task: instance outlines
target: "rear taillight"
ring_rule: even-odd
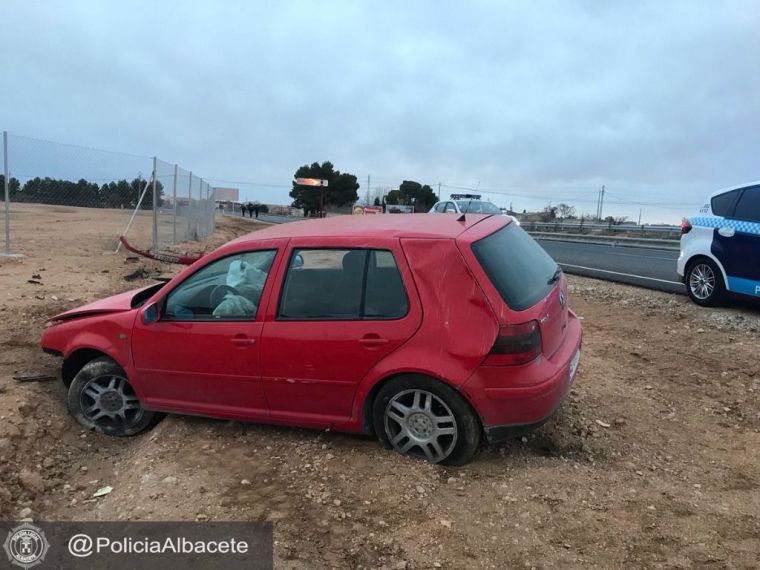
[[[685,218],[683,218],[681,224],[681,235],[684,235],[690,232],[692,228],[692,226],[689,220]]]
[[[530,362],[539,356],[542,350],[540,329],[538,321],[530,321],[525,323],[500,327],[498,336],[488,355],[482,363],[487,366],[504,366],[524,364]]]

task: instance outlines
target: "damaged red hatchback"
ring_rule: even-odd
[[[554,412],[570,388],[579,360],[581,337],[580,321],[567,306],[566,278],[545,251],[509,217],[470,214],[465,218],[422,215],[347,216],[274,226],[236,239],[189,266],[170,281],[118,295],[52,317],[40,343],[45,351],[63,356],[62,377],[68,388],[68,408],[81,425],[109,435],[124,436],[143,432],[169,412],[375,434],[387,445],[402,453],[456,466],[471,459],[483,438],[498,441],[541,423]]]

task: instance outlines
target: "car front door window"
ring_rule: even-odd
[[[261,250],[235,254],[210,263],[189,277],[166,297],[162,320],[182,321],[254,320],[259,306],[261,295],[275,255],[275,250]]]

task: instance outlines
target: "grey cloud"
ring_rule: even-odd
[[[297,165],[329,158],[342,170],[382,180],[408,178],[503,190],[514,195],[491,194],[494,201],[530,207],[567,198],[590,200],[600,184],[632,202],[682,204],[684,209],[647,207],[646,218],[673,220],[689,212],[714,188],[759,178],[760,76],[758,69],[760,5],[753,2],[528,3],[344,2],[103,3],[82,1],[41,3],[6,2],[0,45],[0,127],[17,133],[162,157],[219,179],[282,183],[284,188],[244,186],[253,198],[287,202],[287,185]],[[609,208],[633,217],[639,206],[611,201]]]

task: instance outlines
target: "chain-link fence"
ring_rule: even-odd
[[[76,225],[84,240],[90,235],[111,235],[103,245],[103,249],[115,251],[119,246],[118,237],[124,235],[138,248],[158,250],[186,241],[199,239],[213,233],[215,208],[213,188],[200,177],[175,165],[156,158],[74,145],[3,133],[3,170],[0,174],[0,198],[4,212],[0,216],[0,235],[4,240],[3,254],[23,253],[27,245],[40,239],[41,228],[50,229],[49,223],[60,221],[61,214],[66,214],[65,221]]]

